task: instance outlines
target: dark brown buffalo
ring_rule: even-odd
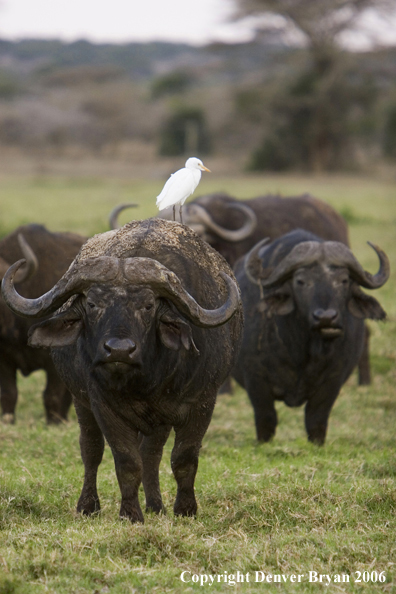
[[[192,228],[204,239],[225,257],[232,267],[240,257],[245,255],[257,242],[266,237],[273,239],[299,227],[313,233],[326,240],[339,241],[349,246],[347,222],[330,205],[307,194],[293,197],[284,197],[269,195],[243,200],[238,200],[226,194],[218,193],[199,197],[184,205],[183,210],[184,223]],[[161,211],[161,218],[170,218],[167,211]]]
[[[238,354],[242,332],[242,311],[239,290],[229,266],[221,256],[187,227],[158,218],[128,224],[117,231],[108,232],[88,240],[65,275],[49,292],[35,299],[25,299],[16,292],[12,280],[21,263],[16,263],[3,278],[2,289],[5,300],[15,313],[34,319],[44,317],[61,307],[57,314],[30,329],[31,345],[51,348],[56,368],[73,395],[81,431],[80,442],[85,471],[85,479],[77,510],[87,515],[100,509],[96,483],[97,470],[102,458],[105,438],[111,447],[122,497],[120,515],[134,521],[144,521],[138,498],[139,484],[143,480],[147,508],[159,513],[163,508],[159,483],[159,468],[163,447],[173,426],[175,433],[175,442],[171,459],[172,468],[177,484],[174,514],[195,515],[197,507],[194,486],[201,443],[211,418],[218,388],[229,374]],[[144,436],[139,446],[139,433]]]
[[[17,370],[26,376],[39,369],[43,369],[47,377],[46,387],[43,394],[47,423],[58,423],[67,417],[67,412],[71,402],[71,397],[56,371],[49,353],[44,350],[34,349],[27,344],[28,331],[33,321],[15,316],[0,297],[0,370],[1,408],[4,421],[10,423],[15,422],[15,410],[18,396],[17,381]],[[34,298],[49,290],[61,277],[70,265],[86,238],[72,233],[52,233],[40,225],[32,224],[19,227],[0,241],[0,278],[2,278],[9,266],[22,257],[26,258],[29,264],[27,270],[19,272],[19,279],[16,279],[18,289],[27,297]]]
[[[375,289],[381,287],[389,277],[389,262],[385,253],[372,244],[380,260],[380,269],[374,276],[363,269],[348,247],[339,242],[327,241],[304,231],[296,230],[263,246],[261,241],[236,265],[236,276],[241,288],[245,319],[244,337],[238,361],[233,371],[234,378],[246,389],[253,406],[258,440],[267,442],[275,433],[277,418],[274,402],[279,399],[292,408],[305,404],[305,424],[309,440],[319,444],[324,444],[329,414],[341,388],[358,362],[364,345],[364,318],[383,320],[386,314],[376,299],[364,293],[360,287]]]

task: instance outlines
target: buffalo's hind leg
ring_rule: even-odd
[[[80,428],[80,444],[81,454],[85,470],[84,481],[82,491],[77,506],[77,512],[90,515],[100,510],[100,504],[97,489],[97,470],[102,460],[104,448],[104,439],[101,431],[91,410],[85,407],[81,404],[75,401],[75,406]]]
[[[358,365],[358,381],[359,385],[371,385],[371,376],[370,357],[369,353],[370,335],[370,331],[367,325],[365,323],[364,343],[362,353]]]
[[[46,386],[43,395],[47,424],[58,424],[67,419],[67,415],[71,402],[70,394],[62,380],[60,378],[53,365],[52,364],[47,366],[46,370],[47,380]]]
[[[18,396],[16,374],[16,369],[5,362],[0,362],[0,397],[3,423],[11,424],[15,422],[15,410]]]
[[[171,428],[170,426],[161,426],[156,428],[153,434],[144,437],[140,446],[140,452],[143,464],[143,483],[146,499],[146,511],[152,511],[156,513],[166,513],[165,507],[163,506],[160,488],[159,477],[159,467],[161,460],[164,446],[168,438]]]
[[[180,427],[175,427],[175,442],[171,457],[172,470],[177,483],[177,494],[174,506],[174,514],[184,516],[195,516],[197,511],[197,505],[194,490],[194,483],[198,465],[198,459],[202,441],[210,422],[215,402],[215,393],[213,399],[213,405],[206,408],[199,408],[191,410],[187,423]]]

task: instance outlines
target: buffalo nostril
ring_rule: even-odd
[[[128,339],[124,339],[110,338],[104,344],[104,348],[108,353],[113,355],[120,354],[125,354],[129,355],[133,353],[136,349],[136,344],[132,340]]]
[[[321,309],[318,309],[313,312],[313,316],[317,321],[328,322],[332,322],[337,316],[338,315],[336,310],[332,309],[325,310]]]

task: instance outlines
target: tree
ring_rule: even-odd
[[[261,30],[270,30],[277,29],[289,43],[304,43],[320,65],[322,56],[334,55],[335,50],[342,46],[345,39],[345,33],[361,29],[361,17],[370,10],[378,15],[386,18],[389,14],[396,14],[396,5],[395,0],[235,0],[239,9],[236,16],[237,20],[247,16],[256,17],[256,29]]]
[[[367,93],[363,88],[356,89],[356,83],[351,83],[352,78],[345,55],[346,35],[358,29],[361,17],[370,9],[378,14],[384,15],[396,10],[396,0],[236,0],[239,10],[236,18],[255,17],[256,29],[263,32],[276,30],[286,43],[306,47],[309,59],[293,81],[289,81],[278,100],[275,109],[282,121],[278,128],[272,131],[272,136],[280,136],[296,147],[296,158],[284,155],[281,163],[293,163],[299,167],[303,160],[306,167],[315,170],[322,170],[337,167],[337,161],[344,161],[340,147],[344,146],[348,132],[350,115],[356,106],[367,108],[374,95],[372,85]],[[267,147],[273,144],[273,139],[265,139],[260,155],[271,154]]]

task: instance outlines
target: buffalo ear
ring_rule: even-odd
[[[79,315],[72,311],[66,311],[31,327],[28,334],[28,344],[33,347],[41,347],[45,348],[56,347],[63,347],[75,343],[79,335],[82,325],[82,321]]]
[[[358,318],[366,318],[376,320],[384,320],[386,317],[386,313],[378,301],[374,298],[366,294],[355,284],[352,287],[352,296],[348,303],[348,309],[351,314]]]
[[[291,292],[284,287],[271,292],[264,296],[263,308],[267,313],[268,316],[277,315],[286,315],[290,313],[294,310],[295,305]]]
[[[199,351],[196,346],[193,339],[191,327],[179,317],[174,314],[169,312],[161,316],[159,320],[159,333],[161,341],[166,347],[172,350],[179,351],[182,347],[187,350],[193,349],[194,354],[199,355]]]

